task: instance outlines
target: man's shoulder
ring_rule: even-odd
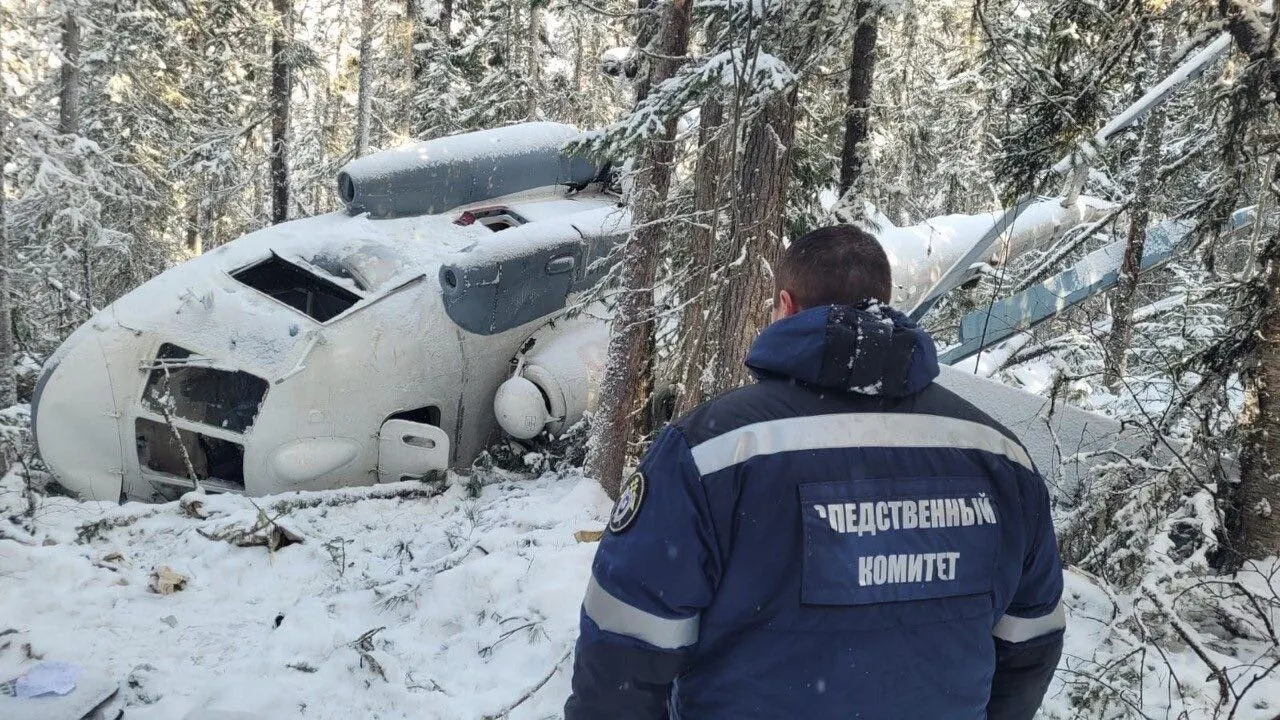
[[[684,436],[691,447],[745,426],[796,415],[794,396],[798,388],[791,383],[780,381],[765,381],[730,390],[703,403],[672,423]]]
[[[958,394],[936,383],[909,397],[890,400],[882,397],[819,391],[785,380],[767,380],[727,392],[708,401],[671,423],[683,434],[690,448],[745,426],[764,422],[817,415],[870,412],[915,415],[927,424],[929,416],[965,421],[984,426],[997,432],[1022,448],[1022,443],[1014,432]]]

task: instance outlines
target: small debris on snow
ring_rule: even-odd
[[[201,519],[207,519],[209,516],[205,509],[206,493],[201,489],[184,494],[179,501],[181,509],[190,517]]]
[[[13,680],[0,684],[0,692],[19,698],[34,698],[50,695],[65,696],[74,690],[81,671],[77,666],[66,662],[42,662],[30,668]]]
[[[169,595],[184,589],[189,581],[188,577],[175,571],[167,565],[160,565],[152,571],[148,588],[151,592],[162,595]]]

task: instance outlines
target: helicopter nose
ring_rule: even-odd
[[[121,415],[115,394],[120,382],[113,382],[107,346],[108,334],[91,326],[87,326],[71,336],[47,362],[37,383],[32,401],[32,428],[39,454],[61,484],[84,499],[118,502],[122,491],[124,448],[121,431]]]

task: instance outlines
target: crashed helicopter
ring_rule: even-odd
[[[46,364],[33,397],[33,426],[41,455],[63,485],[83,498],[161,500],[189,490],[197,478],[206,489],[260,495],[397,481],[468,465],[502,434],[519,439],[563,432],[593,408],[605,361],[610,317],[592,293],[607,275],[613,251],[630,231],[630,216],[604,167],[561,150],[581,133],[556,123],[530,123],[420,143],[354,160],[339,172],[338,189],[347,210],[266,227],[173,268],[107,306],[69,337]],[[1001,217],[996,214],[941,217],[911,228],[883,227],[879,233],[893,264],[899,304],[911,305]],[[1102,201],[1042,199],[1024,208],[992,263],[1044,245],[1079,223],[1095,220],[1108,208]],[[950,370],[941,378],[1011,426],[1021,429],[1045,417],[1043,398]],[[1059,434],[1084,444],[1114,441],[1114,423],[1093,414],[1059,408],[1050,422],[1072,426]],[[1041,466],[1053,465],[1058,448],[1048,441],[1027,441]]]

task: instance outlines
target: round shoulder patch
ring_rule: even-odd
[[[618,499],[613,509],[607,529],[614,534],[621,534],[632,526],[640,510],[647,491],[647,479],[641,470],[637,469],[623,482]]]

